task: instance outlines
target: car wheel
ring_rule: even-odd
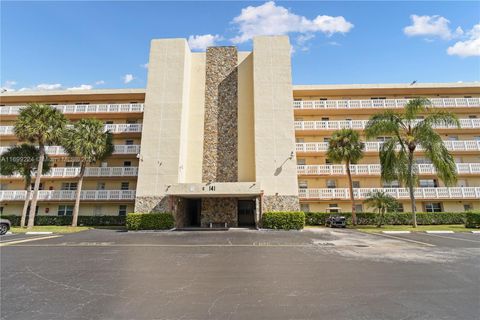
[[[0,235],[3,235],[7,233],[8,229],[9,229],[7,224],[0,224]]]

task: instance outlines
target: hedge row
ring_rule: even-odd
[[[480,212],[468,212],[466,213],[465,226],[468,228],[480,228]]]
[[[295,230],[300,230],[304,228],[305,224],[305,216],[304,212],[267,212],[262,214],[262,227],[272,229]]]
[[[77,224],[80,226],[125,226],[125,216],[79,216]],[[48,216],[36,215],[35,218],[35,225],[47,226],[50,225],[58,226],[71,225],[72,221],[72,216]],[[8,219],[12,224],[12,226],[19,226],[21,218],[20,216],[15,216],[12,215],[8,216],[3,216],[0,218]]]
[[[174,226],[174,218],[172,214],[167,212],[162,213],[131,213],[127,214],[126,222],[126,226],[128,230],[153,230],[172,229]]]
[[[451,212],[427,213],[424,212],[417,212],[417,224],[422,225],[462,224],[465,223],[465,212],[460,212],[453,213]],[[386,213],[384,216],[383,224],[392,225],[407,225],[412,224],[413,218],[411,213]],[[307,225],[325,225],[325,220],[333,213],[317,212],[305,212],[305,220]],[[378,221],[379,215],[376,213],[357,213],[357,225],[375,225]],[[351,224],[351,213],[342,212],[337,214],[347,217],[347,224]]]

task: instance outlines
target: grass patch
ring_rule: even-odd
[[[73,233],[88,230],[94,228],[92,227],[82,227],[60,226],[34,226],[34,227],[30,229],[18,227],[13,227],[9,230],[13,233],[37,232],[43,232],[64,233]]]
[[[464,232],[468,232],[474,230],[479,230],[474,228],[465,228],[465,225],[461,224],[456,225],[420,225],[415,228],[411,226],[407,225],[385,225],[380,228],[371,225],[361,226],[349,226],[349,228],[355,229],[363,232],[372,233],[378,233],[384,231],[409,231],[413,232],[434,231],[445,231]]]

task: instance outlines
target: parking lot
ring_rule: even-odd
[[[334,230],[319,228],[299,232],[240,230],[221,232],[121,232],[113,230],[93,230],[67,235],[9,235],[1,238],[1,319],[367,319],[478,319],[480,288],[480,235],[468,233],[442,234],[428,234],[422,233],[386,235],[367,234],[352,230]]]

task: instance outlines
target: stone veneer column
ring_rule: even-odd
[[[212,47],[207,49],[206,56],[205,104],[204,127],[204,140],[202,174],[202,182],[238,182],[238,90],[237,51],[236,47]]]

